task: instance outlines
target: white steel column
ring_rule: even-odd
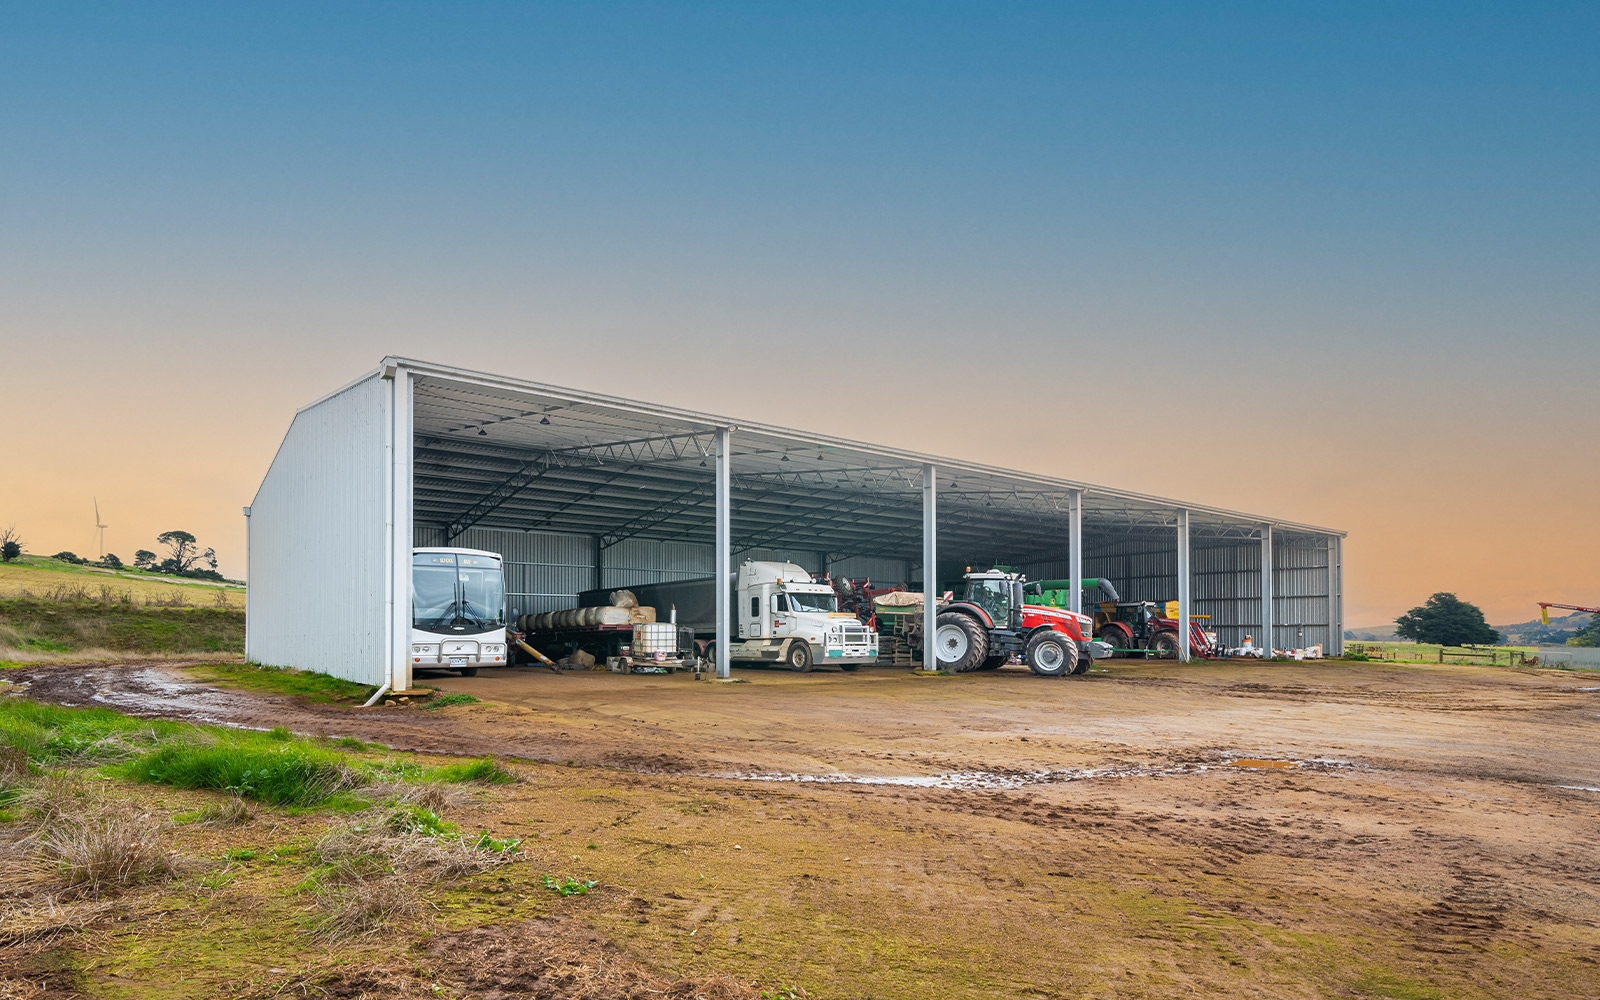
[[[1275,647],[1275,630],[1273,626],[1274,612],[1274,533],[1272,524],[1264,524],[1261,529],[1261,580],[1262,636],[1256,640],[1270,658]]]
[[[926,464],[923,468],[923,574],[924,578],[923,649],[924,670],[938,670],[938,660],[935,642],[937,607],[937,559],[936,470],[934,465]]]
[[[715,572],[716,630],[715,645],[717,678],[728,680],[731,676],[730,646],[731,554],[729,453],[730,427],[718,427],[716,439],[715,499]]]
[[[1179,631],[1179,660],[1188,661],[1191,656],[1190,631],[1191,611],[1190,560],[1190,532],[1189,515],[1187,509],[1179,509],[1177,513],[1177,564],[1179,613],[1178,617]]]
[[[1076,613],[1082,613],[1082,530],[1081,513],[1083,490],[1070,490],[1069,495],[1069,577],[1070,595],[1069,608]]]
[[[391,690],[409,690],[412,685],[411,633],[413,616],[411,575],[414,540],[413,511],[413,376],[407,368],[396,368],[391,379],[390,408],[388,432],[390,504],[389,514],[390,580],[387,589],[390,630],[390,637],[386,643],[389,663],[388,678]]]
[[[1329,554],[1329,618],[1330,632],[1328,650],[1328,655],[1342,655],[1344,651],[1343,627],[1342,574],[1342,539],[1334,534],[1328,538]]]

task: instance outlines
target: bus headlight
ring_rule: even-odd
[[[425,655],[436,655],[438,649],[437,644],[413,644],[412,651],[414,654]]]

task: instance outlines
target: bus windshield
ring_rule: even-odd
[[[420,552],[413,555],[413,626],[419,630],[439,632],[486,631],[501,626],[504,598],[501,565],[498,558],[479,554],[440,552]]]

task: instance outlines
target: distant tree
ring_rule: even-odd
[[[62,562],[78,565],[84,564],[86,560],[69,551],[63,551],[55,554],[52,558]]]
[[[1590,622],[1572,636],[1566,640],[1566,645],[1586,647],[1600,647],[1600,614],[1596,614],[1591,617]]]
[[[1412,609],[1395,620],[1399,637],[1417,642],[1453,646],[1496,644],[1499,640],[1499,633],[1487,625],[1483,612],[1475,605],[1460,600],[1452,593],[1441,592],[1433,594],[1424,605]]]
[[[135,567],[143,569],[152,569],[156,566],[157,554],[149,550],[140,549],[135,552],[134,563]]]
[[[0,531],[0,561],[9,563],[22,555],[23,541],[17,532],[14,523]]]
[[[122,560],[113,553],[107,553],[102,561],[102,565],[113,570],[120,570],[123,566]]]
[[[217,559],[213,548],[200,549],[194,535],[185,531],[168,531],[157,536],[157,542],[169,547],[169,557],[161,562],[159,569],[177,575],[188,575],[200,563],[205,563],[214,571],[217,566]]]

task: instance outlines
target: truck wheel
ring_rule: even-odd
[[[966,672],[974,670],[986,659],[988,648],[988,635],[979,622],[968,615],[957,612],[946,612],[936,618],[936,631],[933,644],[939,666],[954,672]]]
[[[785,656],[785,663],[792,670],[796,672],[809,672],[812,668],[812,657],[808,643],[801,641],[791,643]]]
[[[1075,671],[1079,659],[1076,643],[1053,631],[1044,631],[1035,635],[1028,644],[1026,658],[1029,667],[1035,675],[1054,677],[1065,676]]]
[[[1005,664],[1009,659],[1009,654],[999,654],[986,657],[981,665],[976,669],[987,671],[997,669]]]
[[[479,668],[473,667],[468,668],[459,668],[458,673],[462,676],[469,677],[476,676]]]
[[[1179,642],[1176,633],[1171,631],[1163,631],[1156,633],[1151,642],[1150,649],[1151,657],[1161,659],[1177,659],[1179,655]]]

